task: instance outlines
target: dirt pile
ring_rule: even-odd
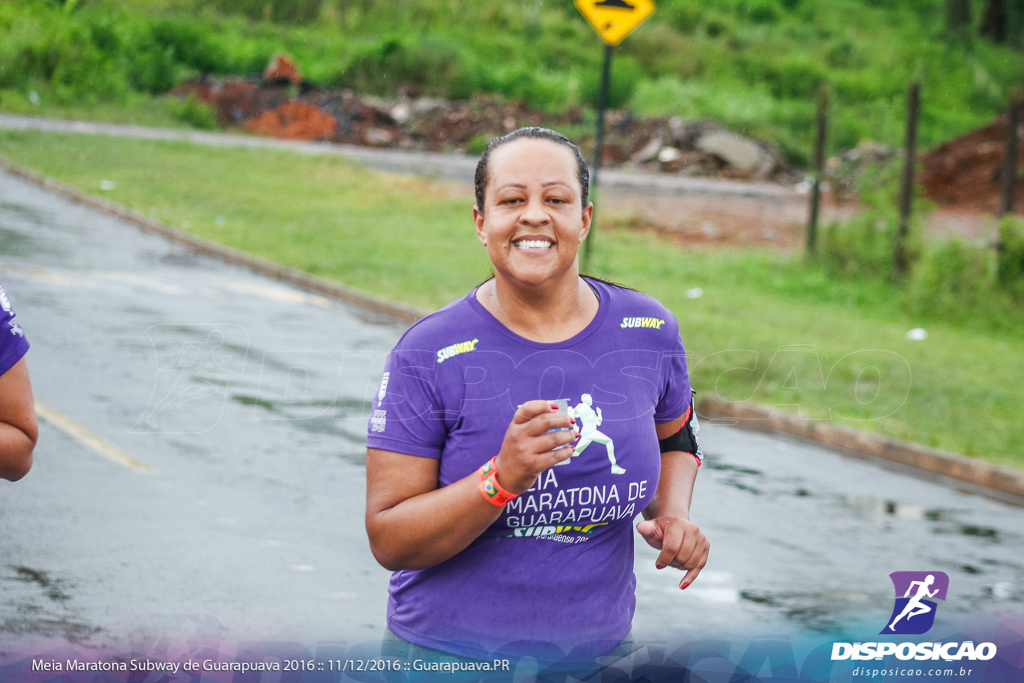
[[[304,79],[302,74],[292,60],[283,55],[276,55],[267,66],[262,75],[263,81],[269,83],[287,83],[296,84],[301,83]]]
[[[391,101],[356,94],[349,90],[331,90],[307,83],[294,63],[280,55],[269,64],[261,80],[205,78],[184,83],[173,93],[183,98],[191,94],[213,107],[219,124],[279,138],[326,141],[367,146],[479,154],[491,139],[523,126],[572,127],[586,132],[573,138],[589,159],[593,157],[593,125],[578,108],[557,116],[527,108],[523,103],[481,94],[468,101],[449,101],[435,98],[403,96]],[[799,179],[775,145],[747,139],[708,121],[688,122],[675,118],[640,118],[628,113],[614,112],[608,114],[603,164],[686,175],[793,182]]]
[[[172,94],[184,98],[193,93],[199,100],[213,106],[218,124],[230,127],[240,127],[247,121],[284,104],[288,99],[287,91],[281,88],[262,87],[250,81],[238,78],[231,78],[223,80],[206,79],[186,82],[174,90]]]
[[[920,158],[923,168],[919,178],[925,189],[927,196],[945,207],[990,213],[996,213],[999,209],[1002,190],[1002,179],[1008,118],[1005,114],[989,125],[941,145]],[[1024,207],[1024,187],[1018,182],[1015,198],[1015,207]],[[1024,150],[1020,152],[1017,160],[1018,168],[1024,159]],[[1018,138],[1024,133],[1024,125],[1018,128]]]
[[[294,101],[288,101],[278,107],[245,122],[242,127],[248,132],[286,139],[309,140],[330,139],[336,134],[337,122],[333,116],[312,105]]]

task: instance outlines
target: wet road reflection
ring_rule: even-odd
[[[0,487],[0,642],[71,643],[88,648],[178,638],[372,641],[382,634],[388,574],[373,561],[363,530],[365,427],[386,354],[405,326],[193,253],[0,174],[0,274],[33,346],[28,359],[38,400],[156,470],[144,474],[117,466],[45,421],[33,473],[19,484]],[[892,607],[891,571],[942,570],[951,577],[950,598],[939,612],[939,623],[981,609],[1000,616],[1024,612],[1024,511],[794,441],[706,423],[702,432],[708,461],[698,480],[693,516],[713,542],[710,563],[693,586],[680,592],[677,575],[654,569],[655,552],[638,542],[636,637],[671,641],[736,629],[757,633],[878,633]]]

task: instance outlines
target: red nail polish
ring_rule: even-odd
[[[570,418],[570,423],[572,424],[576,424],[576,420],[574,418]]]
[[[688,582],[683,582],[680,586],[681,589],[685,589],[691,584]]]
[[[551,402],[550,406],[552,410],[556,410],[556,412],[559,408],[560,407],[556,404]]]
[[[656,565],[656,568],[659,570],[664,569],[664,566],[662,565]]]

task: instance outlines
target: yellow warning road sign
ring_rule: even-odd
[[[575,0],[575,5],[597,32],[607,45],[617,45],[655,11],[656,7],[653,0]]]

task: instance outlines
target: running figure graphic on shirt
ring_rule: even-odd
[[[591,395],[584,393],[581,397],[581,403],[569,409],[569,415],[579,420],[580,439],[575,448],[571,458],[579,456],[592,442],[605,445],[611,465],[611,474],[623,474],[627,471],[618,465],[614,456],[614,444],[612,439],[597,429],[603,423],[603,415],[599,407],[595,410],[592,406],[593,401]]]
[[[934,575],[930,574],[922,581],[915,581],[911,582],[904,596],[910,598],[903,610],[892,622],[888,627],[890,631],[894,631],[895,624],[906,615],[908,622],[912,617],[930,612],[933,609],[927,604],[922,603],[921,600],[926,597],[934,597],[939,591],[938,587],[933,591],[928,590],[935,580]],[[917,591],[915,595],[911,597],[911,592],[915,590],[916,585]]]

